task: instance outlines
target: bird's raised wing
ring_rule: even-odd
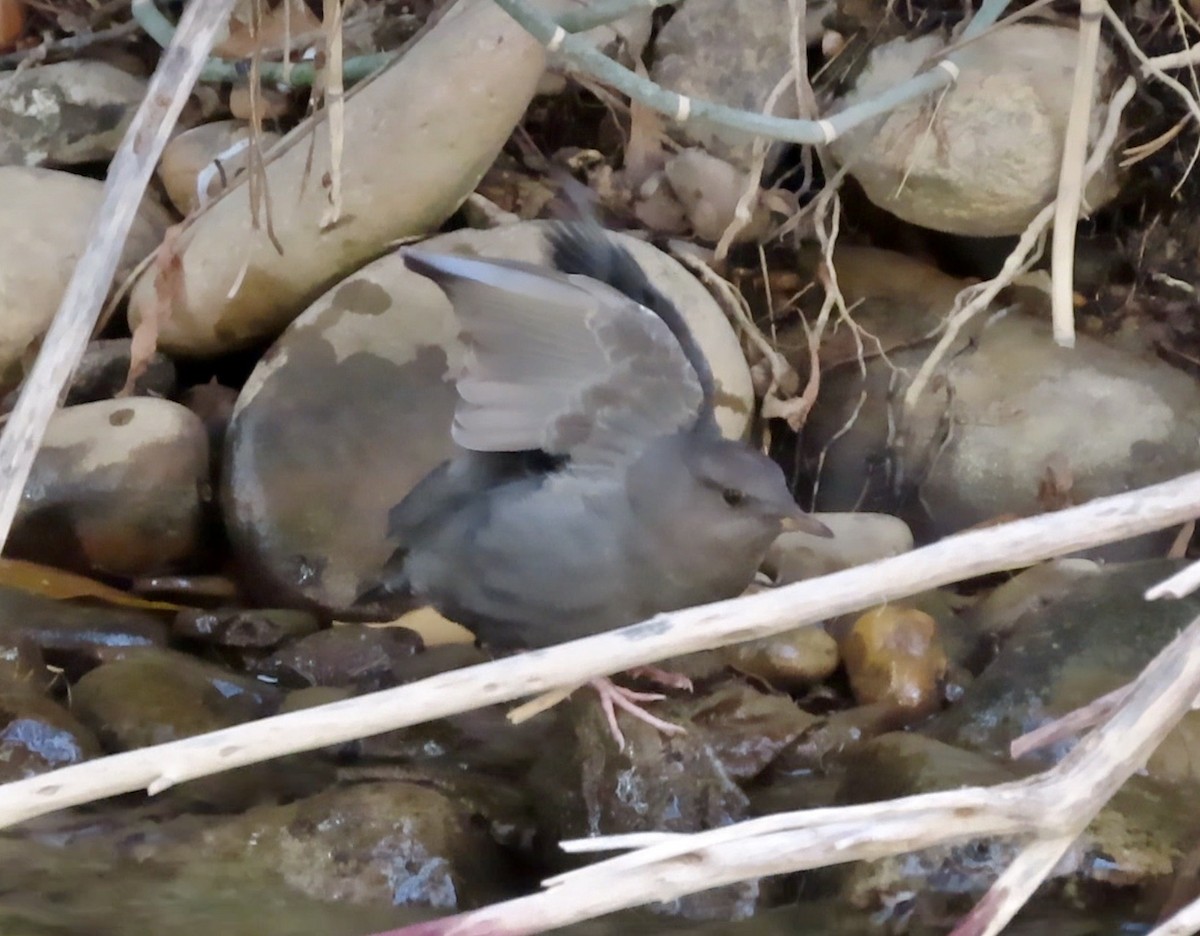
[[[699,374],[672,329],[662,317],[616,289],[589,277],[565,274],[524,264],[404,249],[406,266],[437,281],[455,308],[468,353],[457,385],[460,399],[453,428],[455,442],[474,451],[518,451],[540,449],[552,455],[568,456],[575,465],[627,463],[651,438],[676,432],[712,418],[708,373]]]

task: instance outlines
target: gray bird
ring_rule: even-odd
[[[453,303],[467,350],[451,434],[463,452],[432,471],[390,512],[390,534],[399,545],[380,576],[355,602],[393,613],[427,603],[473,632],[482,644],[498,649],[537,648],[625,626],[662,612],[736,596],[750,583],[770,543],[785,528],[832,535],[795,504],[779,466],[755,449],[722,437],[714,417],[712,372],[677,308],[651,285],[636,261],[593,221],[555,224],[551,238],[553,270],[520,263],[403,249],[407,267],[436,281]],[[665,730],[676,729],[633,704],[660,696],[633,692],[598,679],[595,686],[619,743],[614,704]]]

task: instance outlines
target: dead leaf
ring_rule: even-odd
[[[84,576],[29,561],[0,557],[0,585],[59,600],[78,598],[94,598],[109,604],[149,610],[174,611],[180,610],[182,606],[165,602],[146,600],[111,587]]]
[[[155,302],[147,307],[132,335],[130,349],[130,365],[126,381],[117,396],[128,396],[132,391],[136,380],[146,371],[157,349],[157,340],[161,325],[165,323],[176,303],[182,304],[185,299],[183,269],[179,241],[184,227],[180,223],[167,228],[162,242],[153,257]]]
[[[0,0],[0,51],[12,47],[22,35],[25,27],[25,9],[21,0]]]
[[[1038,481],[1038,501],[1044,511],[1053,511],[1069,507],[1074,503],[1071,494],[1073,483],[1073,474],[1066,456],[1060,453],[1054,453],[1048,458],[1042,478]]]
[[[246,59],[255,54],[289,49],[293,54],[301,52],[320,37],[322,24],[302,0],[284,0],[273,9],[261,9],[261,17],[256,17],[252,5],[260,0],[247,0],[236,6],[230,18],[227,36],[214,46],[213,55],[228,59]]]

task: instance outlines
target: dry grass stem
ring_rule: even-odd
[[[102,202],[91,227],[86,249],[76,265],[42,347],[0,437],[0,547],[7,539],[34,459],[49,422],[98,320],[124,245],[150,176],[232,5],[234,0],[215,0],[188,5],[170,45],[166,49],[109,169]]]
[[[1126,685],[1097,698],[1091,702],[1018,737],[1011,742],[1009,752],[1012,759],[1018,759],[1033,751],[1055,744],[1102,722],[1126,697],[1131,687]]]
[[[328,188],[328,203],[320,221],[321,230],[327,230],[337,225],[342,213],[342,160],[344,144],[344,131],[345,91],[343,68],[343,45],[342,36],[343,0],[330,0],[323,5],[325,23],[327,59],[326,66],[322,70],[323,92],[329,124],[330,166],[328,179],[322,179],[320,183]]]
[[[1061,347],[1075,347],[1073,284],[1075,233],[1085,189],[1084,175],[1093,103],[1104,0],[1082,0],[1079,21],[1079,39],[1072,97],[1062,156],[1053,227],[1051,260],[1052,278],[1051,309],[1054,339]]]
[[[799,377],[788,361],[756,324],[747,300],[734,286],[714,271],[703,261],[684,250],[672,250],[671,255],[696,275],[714,294],[722,308],[766,361],[771,375],[770,384],[762,396],[761,412],[765,418],[783,417],[793,411],[794,392],[799,384]]]

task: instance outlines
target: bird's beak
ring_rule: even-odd
[[[835,535],[829,528],[814,517],[796,506],[783,517],[781,523],[782,530],[786,532],[803,532],[808,534],[825,538],[831,538]]]

